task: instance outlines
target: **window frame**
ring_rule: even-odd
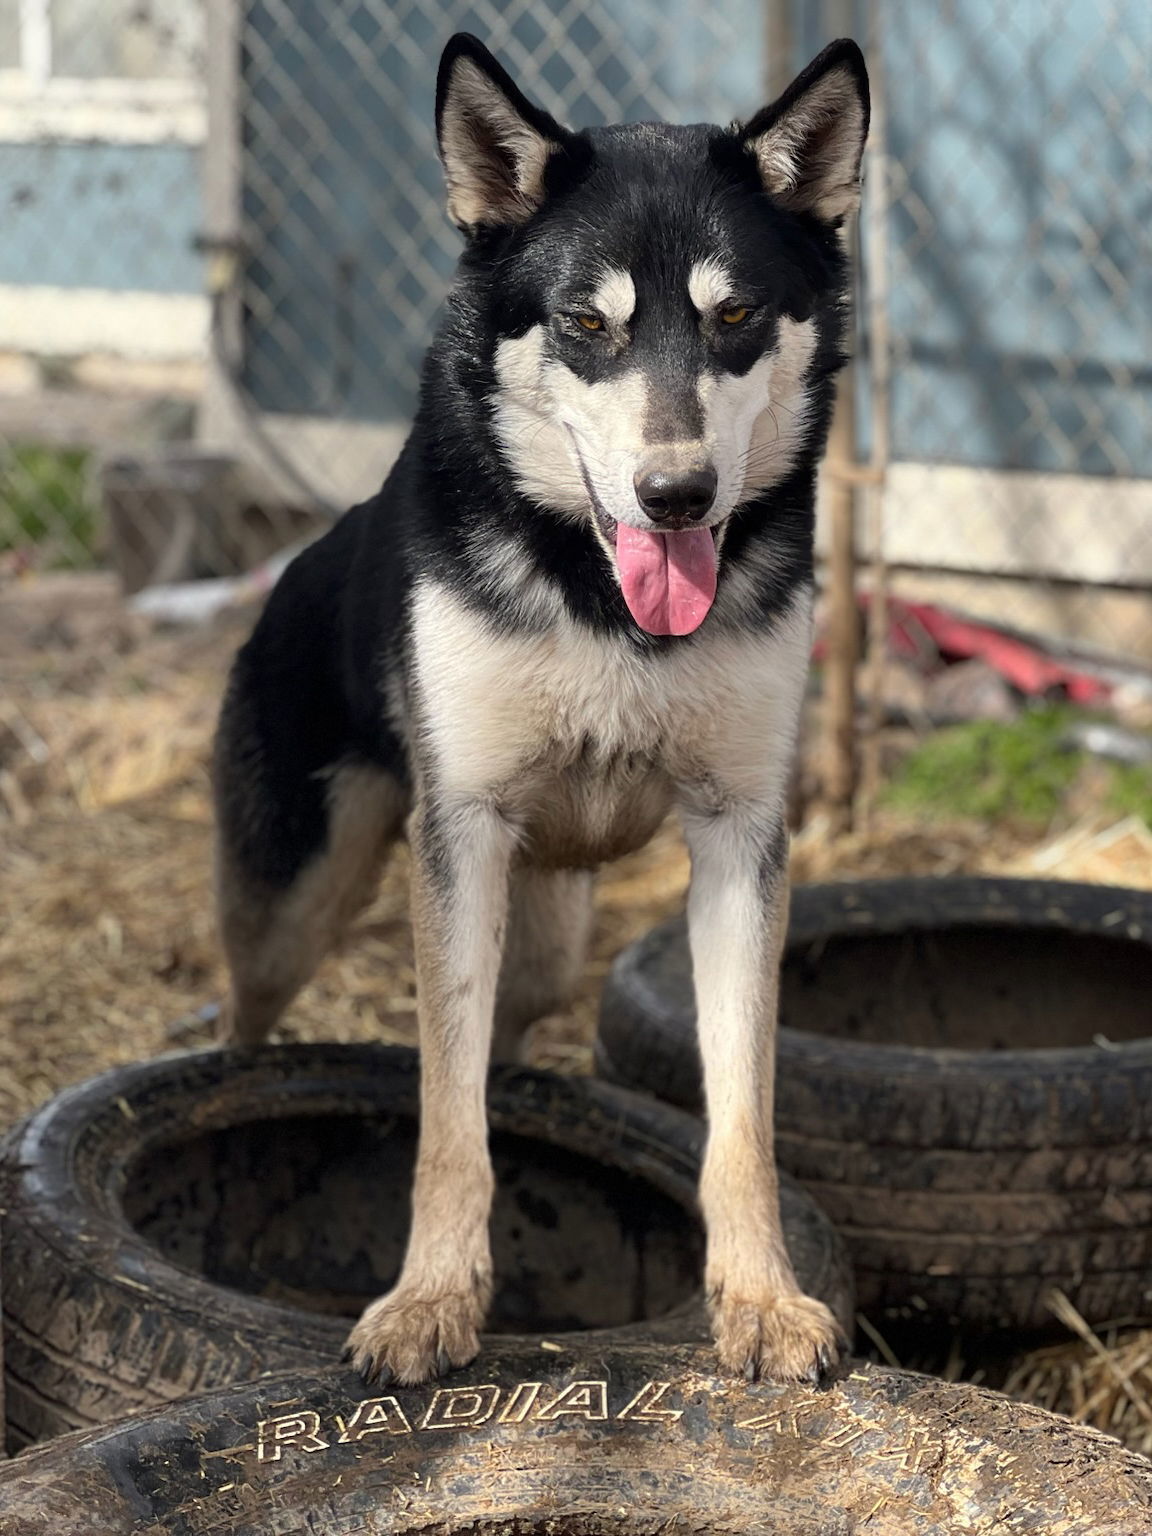
[[[52,71],[52,0],[19,0],[17,19],[20,66],[0,70],[0,143],[34,143],[49,140],[137,144],[168,143],[203,144],[207,136],[206,88],[202,79],[171,77],[84,77],[55,75]]]

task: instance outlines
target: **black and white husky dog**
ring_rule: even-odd
[[[451,214],[466,240],[444,318],[427,357],[416,424],[383,488],[294,560],[233,666],[215,757],[220,915],[233,980],[224,1039],[259,1043],[374,888],[383,857],[405,829],[410,843],[422,1069],[422,1113],[409,1242],[399,1280],[353,1327],[348,1351],[368,1377],[416,1384],[474,1358],[492,1287],[485,1079],[489,1056],[510,1057],[528,1023],[567,1002],[581,969],[596,865],[641,846],[676,807],[692,858],[689,920],[710,1131],[700,1190],[707,1232],[706,1288],[722,1367],[784,1381],[819,1376],[841,1345],[831,1313],[799,1291],[781,1234],[773,1146],[774,1045],[778,962],[788,903],[785,803],[811,638],[814,488],[846,332],[848,271],[838,227],[856,205],[869,106],[865,61],[851,40],[831,44],[778,99],[742,127],[635,125],[573,132],[530,103],[482,45],[462,34],[443,53],[436,117]]]

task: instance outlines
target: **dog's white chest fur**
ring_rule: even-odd
[[[782,796],[806,673],[810,631],[810,594],[804,591],[771,633],[707,632],[658,654],[641,655],[560,615],[544,634],[500,634],[442,585],[426,581],[415,592],[413,617],[414,674],[420,723],[416,751],[430,753],[437,790],[451,797],[495,799],[524,825],[526,838],[545,862],[594,862],[644,843],[667,811],[675,786],[712,785],[720,795],[763,803]]]

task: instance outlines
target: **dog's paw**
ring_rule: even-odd
[[[479,1352],[479,1332],[486,1308],[477,1293],[426,1296],[400,1287],[369,1305],[349,1336],[343,1357],[361,1373],[366,1383],[417,1385],[471,1362]]]
[[[751,1381],[762,1379],[780,1383],[808,1382],[816,1386],[839,1359],[846,1345],[838,1322],[824,1304],[799,1293],[768,1295],[754,1300],[721,1290],[710,1303],[713,1330],[722,1369]]]

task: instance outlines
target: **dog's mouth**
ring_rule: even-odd
[[[654,635],[684,636],[694,632],[703,622],[715,601],[718,565],[717,539],[723,524],[666,532],[638,528],[612,518],[599,500],[572,434],[574,450],[599,529],[606,543],[614,550],[622,594],[633,620],[645,631]]]
[[[617,544],[619,523],[607,513],[590,488],[590,494],[597,524],[606,541],[615,548]],[[659,534],[660,537],[679,537],[684,533],[692,533],[706,532],[710,535],[714,545],[718,545],[719,537],[727,522],[727,517],[702,530],[696,529],[677,530],[667,534]]]

